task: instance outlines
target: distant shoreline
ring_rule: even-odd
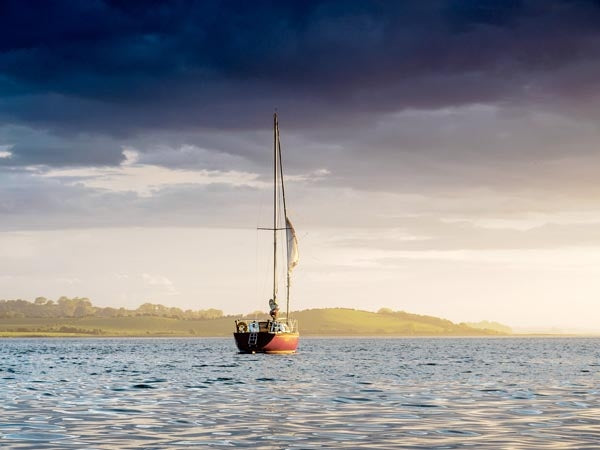
[[[235,321],[269,320],[269,316],[263,312],[257,311],[244,315],[223,315],[222,311],[213,308],[204,310],[183,310],[158,304],[145,303],[134,309],[103,307],[94,306],[89,299],[62,297],[55,301],[39,297],[33,302],[22,300],[0,300],[0,338],[26,337],[31,338],[95,337],[118,338],[168,338],[229,337],[234,330]],[[382,308],[376,312],[346,308],[319,308],[291,312],[291,319],[298,321],[302,337],[341,338],[408,338],[477,337],[594,337],[600,334],[569,332],[523,332],[514,330],[503,324],[484,320],[479,322],[457,323],[442,318]]]
[[[511,339],[516,338],[520,339],[551,338],[600,338],[600,334],[521,334],[499,335],[383,335],[350,335],[346,334],[334,335],[327,335],[309,334],[305,335],[301,334],[302,339],[356,339],[360,338],[379,339],[493,339]],[[128,335],[118,334],[103,334],[99,335],[68,333],[49,333],[45,334],[39,333],[29,333],[25,332],[19,333],[8,333],[0,332],[0,339],[20,339],[24,338],[31,339],[60,339],[64,338],[75,339],[158,339],[225,339],[231,337],[231,334],[227,335],[195,335],[155,334],[132,334]]]

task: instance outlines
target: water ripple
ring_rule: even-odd
[[[0,448],[197,448],[243,447],[266,448],[531,448],[595,448],[600,438],[600,339],[311,339],[303,338],[297,356],[236,354],[233,339],[25,339],[3,340],[0,353]]]

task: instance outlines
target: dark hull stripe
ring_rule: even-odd
[[[256,345],[250,345],[249,343],[250,333],[239,333],[235,332],[234,336],[237,346],[240,352],[247,353],[259,352],[264,353],[292,353],[297,349],[299,334],[297,333],[280,333],[276,334],[265,332],[257,332],[257,336]]]

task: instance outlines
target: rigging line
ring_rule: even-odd
[[[277,137],[279,164],[279,168],[281,180],[281,186],[283,206],[283,210],[285,219],[287,219],[287,212],[286,205],[285,192],[283,172],[281,145],[280,141],[279,128],[278,123],[277,125],[277,131],[278,129]]]
[[[277,113],[274,113],[273,120],[274,120],[273,133],[274,142],[273,143],[273,158],[274,156],[273,165],[274,178],[273,195],[273,209],[274,207],[273,216],[273,301],[276,302],[277,292],[277,218],[278,206],[277,171],[277,161],[278,123],[278,118]]]
[[[279,169],[281,180],[281,188],[283,207],[283,211],[285,223],[285,227],[288,227],[287,213],[284,182],[282,157],[281,146],[278,122],[277,123],[277,146],[279,161]],[[287,259],[289,258],[288,250],[288,234],[286,229],[286,240],[285,250],[286,270],[285,272],[286,276],[286,284],[285,282],[286,290],[286,322],[289,326],[290,314],[289,308],[290,296],[290,275],[289,268]]]

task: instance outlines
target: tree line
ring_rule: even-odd
[[[78,297],[70,298],[62,296],[56,301],[42,297],[38,297],[32,302],[20,299],[12,300],[0,300],[0,319],[5,318],[69,318],[92,317],[104,318],[125,317],[148,316],[182,319],[213,319],[223,317],[223,312],[217,309],[195,310],[164,306],[159,304],[145,303],[134,309],[106,307],[98,307],[93,305],[90,299]]]

